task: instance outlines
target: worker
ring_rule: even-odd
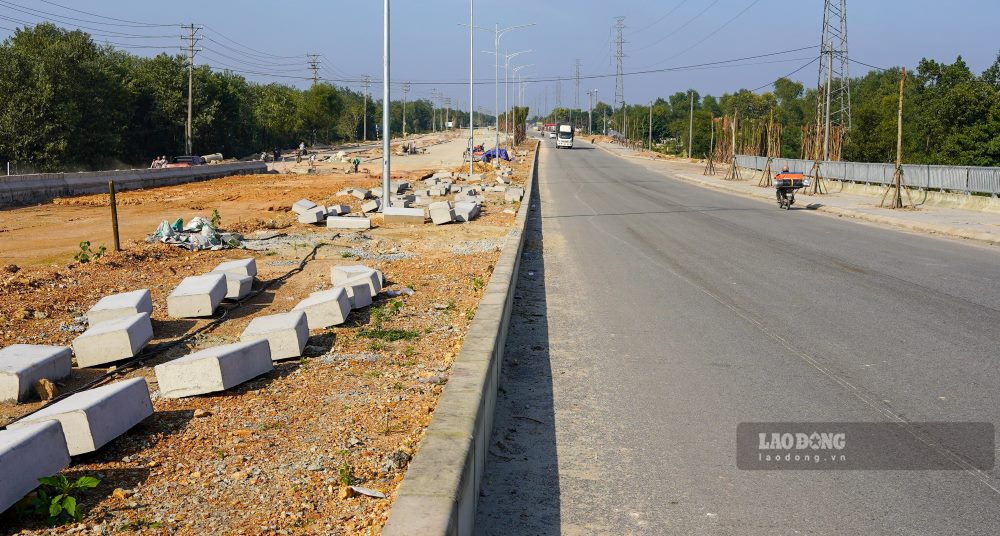
[[[789,173],[789,167],[787,164],[783,166],[782,171],[783,175],[785,173]]]
[[[354,174],[359,172],[359,166],[360,162],[361,162],[359,158],[355,157],[352,162],[354,170]]]
[[[300,155],[305,156],[306,155],[306,151],[304,141],[299,143],[299,153]]]

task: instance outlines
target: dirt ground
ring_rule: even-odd
[[[52,529],[34,517],[19,518],[12,509],[0,517],[0,534],[105,533],[128,531],[152,534],[377,534],[386,519],[397,487],[429,421],[514,218],[515,204],[504,203],[502,194],[488,194],[481,217],[471,223],[437,226],[377,227],[367,232],[343,233],[297,223],[287,209],[298,199],[308,198],[318,203],[360,205],[359,199],[334,196],[345,187],[374,187],[380,180],[374,176],[285,174],[238,177],[124,193],[118,196],[124,250],[85,264],[73,261],[80,240],[109,244],[107,195],[84,196],[0,212],[0,232],[5,246],[0,253],[0,341],[5,346],[16,343],[69,344],[85,326],[79,317],[103,295],[148,287],[153,297],[154,348],[161,348],[209,324],[210,320],[169,319],[165,314],[166,296],[183,277],[205,273],[223,260],[255,256],[259,271],[255,290],[274,280],[261,294],[237,307],[231,304],[223,322],[151,357],[133,371],[124,366],[112,380],[143,376],[150,385],[156,413],[131,431],[92,454],[76,457],[66,476],[97,476],[101,485],[80,495],[83,521]],[[389,282],[372,307],[352,312],[346,325],[311,332],[305,358],[277,363],[274,371],[227,392],[178,400],[160,399],[151,366],[203,348],[235,341],[253,317],[287,311],[312,291],[330,287],[330,266],[358,263],[381,269]],[[192,252],[142,240],[161,220],[209,215],[214,208],[221,212],[223,229],[244,233],[252,250]],[[66,393],[115,369],[74,369],[73,378],[58,386]],[[6,423],[42,405],[37,399],[24,404],[0,403],[0,423]],[[349,494],[341,484],[344,480],[386,494],[384,499]],[[530,156],[514,163],[514,182],[524,184],[530,161]],[[374,315],[382,316],[383,332],[372,329]],[[399,178],[414,180],[423,172],[400,172]]]

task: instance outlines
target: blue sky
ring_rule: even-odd
[[[611,27],[616,16],[626,17],[625,72],[705,63],[818,45],[823,0],[514,0],[496,3],[476,1],[477,26],[536,24],[530,28],[512,31],[503,38],[501,47],[509,51],[533,50],[513,60],[513,64],[534,64],[521,72],[526,77],[546,79],[572,76],[577,58],[581,59],[583,75],[613,75]],[[246,76],[257,81],[276,81],[306,87],[306,52],[323,54],[321,75],[356,88],[361,74],[381,77],[382,3],[376,0],[285,0],[281,2],[257,0],[174,0],[168,3],[123,0],[0,0],[0,27],[12,28],[20,24],[2,17],[38,22],[43,18],[63,17],[61,26],[81,25],[108,31],[110,41],[145,46],[180,47],[179,27],[142,27],[71,11],[60,5],[121,20],[169,24],[194,23],[206,26],[199,62],[288,77]],[[1000,16],[1000,2],[965,0],[938,3],[927,0],[848,0],[850,57],[875,66],[915,65],[922,56],[950,62],[960,53],[977,73],[991,64],[1000,48],[995,28]],[[413,81],[410,98],[430,97],[433,88],[468,106],[468,45],[469,0],[393,0],[393,81]],[[746,65],[626,76],[625,95],[629,102],[644,102],[690,88],[717,95],[741,88],[757,88],[806,64],[817,53],[815,49],[744,61]],[[485,81],[494,79],[493,56],[481,52],[493,48],[492,32],[476,32],[476,78]],[[524,101],[534,109],[555,104],[556,81],[541,81],[527,86]],[[581,106],[587,106],[586,89],[598,89],[601,100],[611,101],[615,87],[614,76],[581,81]],[[493,110],[494,86],[480,85],[476,92],[476,104]],[[816,84],[818,66],[814,63],[793,76],[810,87]],[[573,105],[575,97],[574,81],[562,81],[562,104]],[[157,49],[135,48],[133,53],[155,54]],[[867,68],[853,63],[852,74],[862,74]],[[0,38],[11,33],[0,28]]]

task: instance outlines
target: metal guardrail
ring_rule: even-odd
[[[991,167],[903,164],[903,173],[907,187],[981,194],[988,194],[995,198],[1000,194],[1000,168]],[[892,180],[894,173],[894,165],[881,163],[841,162],[823,161],[821,165],[822,174],[825,178],[859,183],[888,185]],[[813,161],[797,159],[775,158],[772,163],[772,170],[779,171],[786,165],[793,171],[807,173],[813,168]],[[736,158],[738,166],[751,169],[763,170],[767,162],[767,157],[758,156],[738,155]]]

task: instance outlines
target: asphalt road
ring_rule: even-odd
[[[736,468],[735,435],[740,422],[1000,421],[1000,254],[997,249],[879,228],[803,210],[781,211],[776,205],[700,188],[580,142],[573,151],[558,150],[546,139],[540,158],[540,186],[530,221],[485,480],[477,520],[477,533],[503,535],[560,534],[1000,534],[1000,482],[995,471],[745,471]]]

